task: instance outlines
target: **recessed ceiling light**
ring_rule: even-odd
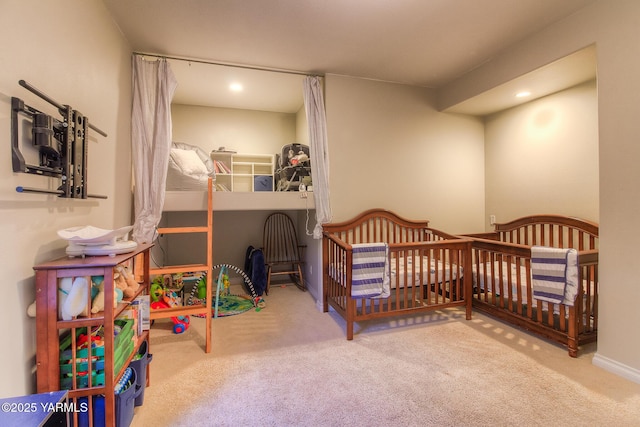
[[[527,97],[531,95],[531,92],[527,91],[523,91],[516,94],[516,97],[519,98]]]
[[[244,89],[243,88],[242,84],[238,83],[233,83],[229,85],[229,89],[234,92],[240,92]]]

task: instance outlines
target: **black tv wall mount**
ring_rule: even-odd
[[[106,199],[106,196],[88,194],[87,185],[88,128],[90,128],[106,138],[107,134],[89,123],[89,119],[68,105],[61,105],[23,80],[19,80],[19,84],[57,108],[62,118],[57,119],[26,104],[20,98],[11,97],[12,116],[11,120],[12,164],[14,172],[19,172],[60,178],[60,186],[55,190],[40,189],[18,186],[16,192],[29,192],[51,194],[56,194],[63,198],[99,198]],[[31,143],[39,150],[39,165],[27,164],[19,146],[19,116],[25,117],[31,121]]]

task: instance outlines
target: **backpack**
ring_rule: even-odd
[[[267,279],[264,255],[261,249],[250,246],[247,249],[246,253],[244,270],[251,281],[254,289],[258,296],[262,296],[266,289]]]

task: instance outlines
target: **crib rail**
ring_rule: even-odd
[[[428,229],[428,221],[417,221],[404,219],[392,212],[378,209],[373,209],[364,212],[351,220],[339,223],[327,224],[323,225],[323,230],[326,236],[333,236],[347,244],[374,242],[398,243],[405,242],[418,242],[432,240],[425,231]],[[444,237],[443,233],[436,231],[436,236],[440,236]]]
[[[573,306],[562,304],[554,304],[533,299],[531,272],[531,247],[523,244],[500,242],[490,239],[474,238],[472,254],[473,274],[473,306],[482,311],[566,345],[571,356],[576,357],[579,344],[595,340],[597,331],[598,267],[598,250],[592,249],[579,251],[578,255],[580,286]]]
[[[353,339],[353,323],[360,321],[458,306],[465,306],[467,319],[471,318],[471,299],[464,296],[471,295],[471,280],[464,281],[465,271],[471,271],[471,240],[458,238],[448,239],[449,235],[430,229],[423,230],[420,237],[425,240],[389,244],[391,271],[391,295],[387,298],[355,298],[351,296],[351,271],[353,260],[351,245],[333,234],[326,233],[323,246],[324,280],[323,293],[324,311],[328,311],[330,305],[347,321],[347,339]],[[349,237],[358,236],[357,232],[348,234]]]
[[[597,249],[599,228],[597,224],[585,220],[557,215],[535,215],[517,219],[507,223],[495,224],[495,231],[496,239],[503,242],[527,245],[536,245],[560,248],[574,248],[580,251]]]

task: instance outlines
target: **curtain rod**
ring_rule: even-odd
[[[275,72],[278,73],[299,75],[315,77],[324,77],[324,75],[308,73],[300,71],[280,69],[256,66],[211,61],[199,59],[193,59],[168,55],[155,54],[139,52],[133,52],[134,55],[143,56],[155,57],[155,58],[175,60],[189,62],[211,65],[215,65],[261,71]]]

